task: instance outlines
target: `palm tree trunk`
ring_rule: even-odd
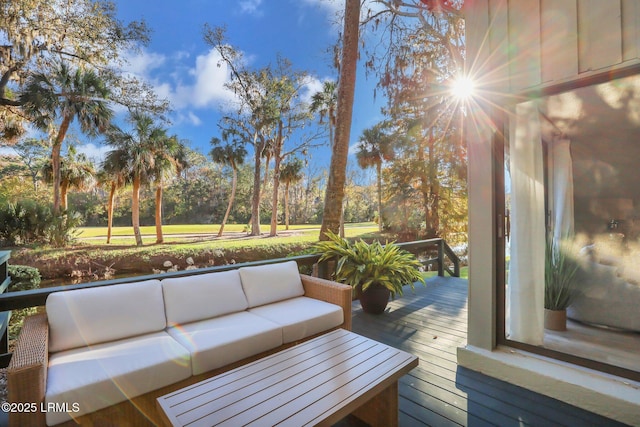
[[[261,150],[257,143],[257,133],[254,137],[254,147],[255,151],[254,156],[254,185],[252,197],[251,222],[251,236],[260,236],[260,200],[261,178]]]
[[[65,182],[60,184],[60,207],[62,212],[63,212],[67,211],[68,205],[68,200],[67,196],[69,187],[68,183]]]
[[[263,177],[263,182],[262,186],[265,187],[266,187],[268,183],[268,179],[269,165],[271,159],[271,155],[267,154],[267,155],[265,158],[265,169]]]
[[[382,189],[381,164],[381,161],[378,161],[376,165],[377,169],[377,191],[378,213],[378,218],[379,232],[382,232],[382,199],[381,195]]]
[[[345,228],[344,219],[344,205],[341,209],[341,211],[339,223],[339,236],[343,238],[345,237],[345,233],[344,226]]]
[[[334,143],[334,126],[335,128],[334,120],[330,119],[329,130],[330,147],[333,149]]]
[[[114,203],[116,188],[116,184],[112,183],[109,195],[108,206],[108,223],[107,240],[106,244],[110,244],[111,240],[112,230],[113,219]]]
[[[285,186],[284,200],[285,214],[285,226],[286,230],[289,230],[289,182],[287,182]]]
[[[136,175],[133,180],[132,205],[132,222],[134,234],[137,246],[142,246],[143,243],[142,240],[140,228],[139,205],[140,193],[141,181],[140,176]]]
[[[278,205],[278,195],[280,179],[279,175],[280,173],[280,165],[282,158],[280,155],[279,147],[281,147],[282,135],[282,121],[280,121],[279,127],[278,144],[276,148],[278,148],[274,155],[275,159],[274,167],[273,172],[273,183],[272,206],[272,211],[270,229],[270,237],[273,237],[277,235],[277,227]]]
[[[329,177],[326,190],[322,227],[320,233],[320,240],[326,240],[325,232],[330,231],[339,233],[346,178],[346,170],[351,128],[356,75],[356,70],[358,51],[360,0],[345,0],[345,11],[343,45],[337,101],[337,120],[334,145],[330,164]]]
[[[61,124],[57,135],[54,141],[52,149],[52,167],[53,175],[54,197],[54,214],[59,214],[61,206],[60,183],[61,185],[61,162],[60,158],[62,145],[70,124],[72,116],[65,116]]]
[[[159,244],[164,242],[162,227],[162,209],[163,189],[162,180],[159,180],[156,187],[155,202],[155,217],[156,239],[156,243]]]
[[[229,216],[235,197],[236,190],[237,184],[237,168],[235,164],[236,163],[232,163],[232,168],[233,172],[232,179],[232,189],[227,208],[218,233],[217,236],[220,237],[222,236],[224,228]]]

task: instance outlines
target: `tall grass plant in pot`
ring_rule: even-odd
[[[560,243],[554,244],[549,238],[546,245],[545,264],[545,328],[549,329],[562,331],[566,330],[566,309],[572,302],[575,292],[576,279],[579,267],[577,261],[573,259],[564,247]]]
[[[314,250],[321,255],[319,262],[331,260],[336,261],[335,280],[352,286],[355,295],[359,298],[364,311],[373,314],[380,314],[384,312],[390,297],[394,298],[398,295],[403,295],[403,285],[409,285],[413,292],[415,282],[425,283],[420,271],[422,266],[414,255],[402,249],[393,242],[383,245],[376,241],[369,244],[360,239],[353,243],[330,232],[326,232],[329,240],[319,242],[314,246]]]

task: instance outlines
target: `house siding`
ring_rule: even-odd
[[[493,141],[503,119],[508,119],[508,114],[521,94],[637,65],[640,61],[640,2],[636,0],[467,0],[465,5],[467,52],[467,73],[475,79],[480,90],[479,102],[470,107],[466,134],[469,153],[469,261],[470,265],[468,346],[459,350],[459,363],[464,366],[499,377],[578,406],[633,425],[640,425],[640,385],[563,362],[556,362],[559,371],[566,370],[565,387],[556,387],[552,395],[536,368],[524,369],[513,362],[511,373],[509,356],[513,352],[496,346],[496,318],[498,311],[496,299],[496,244],[501,218],[495,210],[495,189]],[[574,378],[577,368],[585,377]],[[514,375],[520,377],[521,381],[513,381]],[[535,360],[536,355],[525,353]]]
[[[473,29],[479,39],[470,32],[467,37],[468,57],[472,64],[469,71],[484,78],[489,86],[499,86],[503,92],[514,94],[541,86],[578,78],[585,74],[622,66],[626,62],[637,62],[640,57],[640,6],[636,0],[478,0],[467,2],[465,12],[468,29]]]

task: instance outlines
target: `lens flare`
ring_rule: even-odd
[[[453,81],[451,89],[453,96],[460,100],[465,100],[470,98],[474,96],[475,90],[475,83],[468,77],[459,77]]]

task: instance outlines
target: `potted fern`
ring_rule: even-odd
[[[394,243],[383,245],[378,242],[369,244],[361,240],[352,243],[330,232],[326,232],[329,240],[318,242],[314,248],[316,252],[321,254],[319,261],[336,260],[335,280],[352,286],[355,296],[359,298],[364,311],[373,314],[380,314],[384,312],[390,297],[394,299],[396,295],[403,295],[403,286],[408,284],[414,291],[414,282],[425,283],[420,271],[421,265],[414,255],[402,249]]]
[[[545,313],[544,322],[547,329],[563,331],[566,330],[566,310],[573,300],[576,278],[579,266],[576,261],[570,258],[566,251],[559,247],[559,244],[553,244],[549,239],[546,246],[545,261]]]

